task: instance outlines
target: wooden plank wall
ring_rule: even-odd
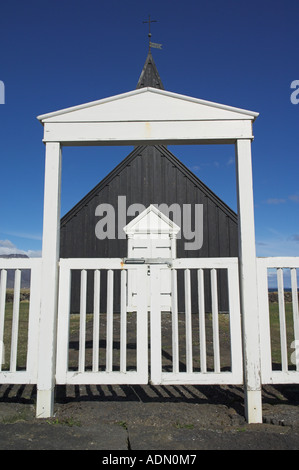
[[[135,203],[140,203],[147,207],[151,204],[179,204],[183,214],[183,204],[192,204],[192,227],[194,231],[194,204],[203,204],[203,244],[200,250],[186,250],[184,245],[186,241],[182,235],[177,241],[177,258],[213,257],[225,257],[238,256],[238,239],[237,216],[214,194],[202,183],[177,159],[164,147],[153,146],[136,148],[118,167],[85,198],[74,207],[61,221],[61,258],[74,258],[81,257],[94,258],[117,257],[122,258],[127,256],[127,239],[117,239],[118,223],[116,216],[116,240],[98,240],[95,235],[95,226],[100,218],[95,216],[96,207],[100,204],[109,203],[114,207],[117,215],[118,203],[118,196],[126,196],[127,207]],[[221,311],[227,311],[227,279],[224,272],[219,281],[219,299]],[[75,276],[73,282],[72,307],[73,311],[78,311],[80,290],[79,285],[79,278]],[[211,297],[209,283],[209,274],[205,272],[206,284],[206,308],[209,312],[211,308]],[[91,308],[93,295],[92,290],[92,283],[88,281],[88,303],[87,310]],[[192,311],[197,311],[197,298],[192,301]],[[116,293],[115,304],[115,311],[119,311],[119,300]],[[191,289],[197,289],[191,272]],[[179,309],[183,308],[184,302],[183,297]],[[134,217],[127,217],[127,223]]]

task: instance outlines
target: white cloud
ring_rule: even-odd
[[[9,240],[0,240],[0,248],[15,248],[15,245]]]
[[[6,235],[21,238],[33,240],[42,240],[42,235],[38,233],[33,233],[9,231],[2,231],[0,232]]]
[[[191,169],[194,171],[199,171],[200,170],[200,166],[196,165],[194,165],[194,167],[193,165]]]
[[[289,198],[290,200],[296,203],[299,203],[299,195],[297,194],[293,194],[295,195],[290,195]]]
[[[282,204],[287,202],[287,200],[297,203],[299,203],[299,196],[298,194],[294,194],[292,195],[291,195],[286,198],[268,198],[268,199],[264,201],[264,203],[269,204],[277,205],[278,204]]]
[[[26,255],[31,258],[40,257],[41,255],[41,251],[39,250],[29,250],[25,251],[20,249],[9,240],[0,240],[0,256],[2,255],[6,255],[19,254]]]
[[[264,202],[267,204],[271,204],[275,205],[282,204],[286,202],[286,199],[280,198],[269,198]]]

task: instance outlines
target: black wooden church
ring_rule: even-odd
[[[179,206],[182,210],[184,205],[191,207],[191,223],[192,231],[196,231],[195,209],[196,205],[202,205],[202,214],[200,230],[202,234],[202,244],[198,247],[194,243],[194,249],[186,248],[186,243],[191,241],[185,239],[183,229],[177,240],[177,258],[216,257],[238,257],[238,222],[236,214],[174,155],[163,145],[154,145],[152,146],[138,146],[118,165],[61,219],[61,244],[60,248],[61,258],[126,258],[128,254],[128,243],[123,231],[123,227],[118,227],[119,217],[115,221],[115,238],[100,239],[96,236],[95,227],[99,219],[96,215],[96,208],[102,204],[110,204],[118,215],[118,209],[123,210],[124,200],[127,208],[133,204],[141,204],[146,208],[151,205]],[[137,85],[137,89],[144,87],[164,88],[150,50]],[[226,276],[219,278],[219,310],[227,311]],[[72,311],[78,311],[80,289],[76,278],[72,298]],[[207,281],[205,292],[207,311],[210,311],[210,293]],[[116,292],[115,303],[115,310],[118,310],[118,300]],[[166,216],[173,220],[173,214],[169,211]],[[135,217],[127,217],[126,224]],[[121,199],[122,207],[117,207]],[[92,294],[88,302],[92,304]],[[196,311],[196,300],[193,307]]]

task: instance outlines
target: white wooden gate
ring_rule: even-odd
[[[151,303],[151,383],[159,384],[243,384],[240,305],[239,296],[238,263],[237,258],[215,259],[179,259],[173,260],[171,271],[172,283],[172,310],[169,316],[170,330],[167,334],[160,329],[164,313],[160,309],[161,300],[156,294],[159,290],[160,281],[163,269],[168,267],[151,266],[152,276],[151,284],[152,288]],[[218,299],[219,288],[217,279],[220,270],[225,271],[227,278],[228,311],[220,313]],[[211,295],[211,311],[207,311],[205,303],[205,282],[208,282]],[[163,338],[166,334],[171,335],[171,353],[163,349]],[[184,309],[180,313],[178,298],[184,290]],[[220,319],[222,323],[224,342],[220,340]],[[191,275],[195,278],[195,293],[191,288]],[[179,273],[183,274],[180,285],[180,293],[178,287],[178,279]],[[168,360],[163,362],[163,356],[168,356]],[[195,296],[197,305],[193,306]],[[226,357],[221,353],[225,351]]]
[[[173,260],[172,264],[124,264],[121,259],[60,259],[60,275],[56,383],[61,384],[144,384],[150,382],[156,384],[243,384],[238,272],[238,261],[234,257],[225,259],[181,259]],[[225,271],[227,276],[227,290],[229,301],[228,312],[221,314],[218,308],[218,294],[217,279],[219,270]],[[172,303],[171,312],[163,312],[163,293],[161,293],[161,280],[166,270],[170,272],[172,283]],[[128,273],[133,271],[138,282],[136,295],[137,301],[136,312],[127,311],[127,289]],[[79,271],[80,281],[80,312],[73,312],[71,306],[72,276],[75,271]],[[179,272],[183,272],[185,305],[184,312],[178,310],[178,288],[177,277]],[[212,308],[211,312],[206,311],[204,293],[204,271],[208,274],[211,292]],[[196,314],[192,312],[191,276],[197,275],[196,290],[197,303]],[[88,284],[92,284],[93,294],[93,306],[91,311],[87,311]],[[219,331],[221,315],[225,326],[225,344],[221,345]],[[116,291],[120,298],[120,313],[114,311]],[[229,364],[222,362],[221,347],[229,354]],[[74,323],[79,324],[79,332],[75,337],[72,333]],[[167,347],[163,343],[163,330],[167,330]],[[147,286],[150,286],[150,308],[148,308]],[[105,305],[101,305],[100,299],[103,294],[107,301]],[[150,348],[150,372],[148,361],[148,348]],[[168,362],[164,364],[165,355]],[[195,331],[199,332],[195,339]]]
[[[147,277],[147,266],[125,266],[121,259],[60,259],[60,274],[58,320],[57,355],[56,383],[63,384],[144,384],[148,382],[148,318],[146,293]],[[134,319],[128,318],[127,309],[127,280],[128,270],[135,270],[138,269],[137,281],[138,285],[138,291],[136,297],[137,313]],[[81,279],[80,302],[80,312],[71,312],[71,279],[74,271],[79,271]],[[134,346],[135,354],[134,360],[128,365],[128,352],[127,335],[129,322],[131,321],[135,340]],[[79,322],[79,338],[72,341],[77,345],[78,355],[71,361],[70,354],[72,338],[71,334],[72,320]],[[92,312],[87,312],[87,272],[92,273],[93,283],[93,307]],[[115,280],[117,273],[120,290],[120,312],[117,316],[114,312],[114,288]],[[86,339],[86,327],[90,322],[92,326],[92,348],[87,348]],[[105,288],[107,302],[102,311],[100,300]],[[88,364],[86,355],[89,349],[93,353]],[[119,348],[114,348],[114,341],[119,342]],[[115,330],[116,317],[117,317],[118,329],[117,334]],[[101,349],[101,342],[104,343]],[[103,287],[103,279],[105,283]]]

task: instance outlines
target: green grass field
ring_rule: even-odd
[[[271,341],[272,363],[278,366],[278,369],[281,364],[280,341],[280,327],[279,312],[278,303],[274,302],[269,304],[270,318]],[[285,306],[286,335],[288,351],[288,360],[289,366],[292,366],[291,359],[291,355],[295,349],[291,348],[291,344],[294,340],[293,313],[292,307],[292,303],[287,303],[286,301]]]
[[[21,301],[20,304],[19,322],[18,341],[17,369],[24,369],[26,366],[27,349],[28,335],[29,306],[29,301]],[[9,301],[6,305],[5,315],[4,330],[4,345],[5,349],[4,354],[4,364],[2,364],[2,370],[8,370],[10,361],[10,350],[12,330],[12,323],[13,303]]]

